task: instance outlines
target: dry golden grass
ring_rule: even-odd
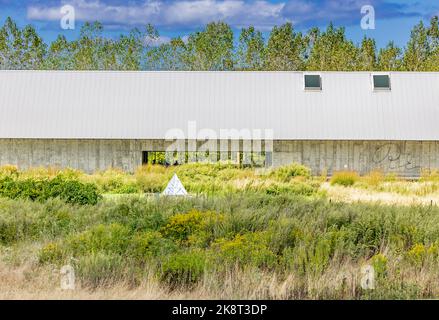
[[[58,270],[35,268],[31,264],[13,268],[4,264],[0,264],[0,300],[19,300],[23,299],[42,300],[166,300],[245,299],[272,299],[277,300],[300,299],[356,299],[368,297],[372,299],[393,298],[401,299],[418,298],[422,296],[434,296],[439,297],[439,275],[437,265],[426,267],[400,269],[398,257],[390,257],[386,279],[398,285],[388,288],[388,282],[382,283],[376,278],[376,290],[369,290],[366,296],[360,285],[362,276],[360,270],[366,261],[356,263],[349,261],[341,263],[333,261],[323,273],[314,276],[311,274],[305,278],[292,273],[281,279],[274,273],[265,273],[254,269],[245,271],[237,269],[224,275],[221,278],[207,274],[197,287],[191,289],[185,288],[170,290],[151,278],[135,287],[122,283],[117,283],[94,289],[78,287],[74,290],[62,290],[59,284],[60,280]],[[416,288],[412,293],[409,289],[410,285]]]
[[[60,277],[57,269],[34,269],[31,265],[16,267],[12,267],[1,264],[0,269],[0,300],[19,300],[23,299],[40,300],[67,300],[71,299],[86,300],[90,299],[107,300],[117,299],[142,300],[154,300],[217,299],[287,299],[295,286],[292,276],[284,280],[277,279],[275,275],[262,274],[254,278],[254,273],[237,271],[235,274],[226,274],[219,289],[217,279],[206,277],[196,288],[189,290],[184,288],[171,291],[160,284],[152,278],[135,287],[122,283],[117,283],[96,289],[84,288],[77,286],[75,290],[62,290],[60,286]]]
[[[328,183],[323,183],[320,188],[324,190],[329,198],[335,201],[350,203],[357,202],[378,202],[383,204],[408,205],[429,205],[434,204],[439,205],[439,193],[434,193],[423,196],[414,195],[410,193],[406,195],[394,192],[381,192],[371,189],[367,189],[352,187],[332,186]]]
[[[28,267],[22,266],[18,268],[12,268],[1,264],[0,269],[0,300],[19,300],[23,299],[40,300],[86,300],[90,299],[107,300],[120,299],[127,300],[150,300],[221,299],[274,299],[321,298],[322,293],[333,289],[337,290],[343,283],[345,275],[334,268],[318,278],[309,278],[307,282],[291,274],[285,279],[278,279],[276,274],[271,274],[237,271],[233,273],[226,274],[219,285],[218,279],[206,276],[204,280],[194,289],[178,289],[171,292],[152,279],[134,287],[121,283],[95,289],[77,287],[75,290],[62,290],[59,284],[60,279],[57,270],[32,270]],[[350,284],[352,290],[358,283],[357,278],[352,278]],[[321,280],[325,281],[326,288],[322,288]],[[308,291],[312,295],[307,295]]]

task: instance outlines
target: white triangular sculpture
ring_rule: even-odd
[[[163,192],[162,194],[164,195],[173,196],[182,196],[187,195],[187,192],[183,185],[176,174],[174,174],[174,175]]]

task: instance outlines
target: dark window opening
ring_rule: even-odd
[[[321,76],[319,75],[304,75],[305,89],[308,90],[321,90],[322,88]]]
[[[153,151],[142,151],[142,165],[159,165],[168,166],[194,162],[205,162],[209,163],[224,162],[235,164],[244,167],[267,167],[271,166],[271,152],[232,152],[228,151],[222,152],[211,152],[207,151],[191,152],[179,152],[175,151],[173,152]]]
[[[148,153],[147,151],[143,151],[142,154],[142,165],[144,165],[148,164]]]
[[[373,75],[373,81],[374,89],[377,90],[390,90],[391,86],[390,85],[390,76],[388,75]]]
[[[154,164],[165,165],[166,163],[166,153],[164,152],[157,152],[147,151],[143,151],[142,154],[142,164],[145,165],[150,164]]]

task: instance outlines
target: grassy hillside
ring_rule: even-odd
[[[0,298],[25,296],[30,298],[61,297],[138,298],[221,298],[316,299],[439,298],[439,208],[435,205],[388,205],[380,203],[350,203],[330,200],[328,190],[322,191],[323,177],[310,177],[308,169],[295,165],[263,173],[226,165],[189,165],[185,167],[146,167],[131,175],[113,171],[91,175],[73,171],[39,170],[20,172],[11,167],[2,168],[0,186]],[[184,198],[170,198],[141,194],[145,185],[163,187],[175,170],[193,196]],[[434,177],[430,175],[419,182],[390,181],[384,177],[377,183],[367,182],[370,177],[355,177],[355,182],[347,187],[336,186],[330,187],[380,192],[379,187],[391,184],[436,184]],[[59,268],[70,263],[76,271],[78,289],[72,293],[59,290]],[[376,275],[375,290],[361,289],[361,266],[373,265]],[[102,197],[102,193],[128,191],[125,195]],[[74,193],[76,197],[62,196],[66,193]]]

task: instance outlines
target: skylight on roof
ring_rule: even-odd
[[[391,90],[390,77],[389,75],[373,75],[373,82],[374,90]]]
[[[305,90],[321,90],[322,88],[322,84],[321,77],[320,75],[310,74],[305,74],[304,77]]]

